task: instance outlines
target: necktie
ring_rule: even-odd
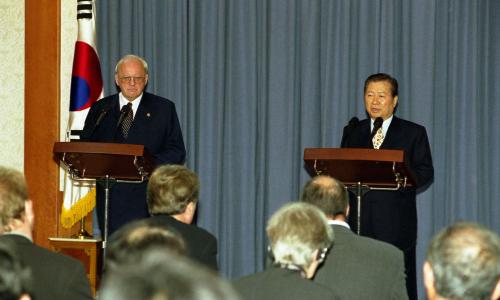
[[[133,116],[132,103],[128,103],[126,106],[127,107],[127,111],[125,116],[122,122],[121,126],[121,130],[124,138],[126,139],[128,135],[128,133],[133,121]],[[124,106],[124,107],[122,109],[126,107]]]
[[[382,128],[379,128],[373,138],[372,141],[374,149],[379,149],[382,143],[383,143],[384,137]]]

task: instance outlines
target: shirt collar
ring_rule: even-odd
[[[348,228],[346,229],[350,229],[350,227],[347,222],[336,220],[328,220],[328,224],[331,225],[338,225]]]
[[[384,120],[382,125],[383,135],[386,136],[388,129],[391,123],[394,116],[395,115],[391,115],[388,119]],[[370,133],[372,130],[373,132],[374,124],[374,119],[371,119]]]
[[[11,235],[20,236],[24,237],[30,241],[33,242],[32,238],[29,236],[19,232],[13,231],[9,231],[11,232],[5,232],[1,234],[6,235]]]
[[[143,93],[132,101],[129,101],[124,97],[122,92],[120,92],[119,95],[119,99],[120,109],[125,105],[126,105],[131,102],[132,104],[132,108],[134,117],[135,117],[137,110],[142,99]]]

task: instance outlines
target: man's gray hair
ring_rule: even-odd
[[[148,74],[148,65],[146,61],[142,57],[132,54],[128,54],[124,56],[117,62],[117,63],[115,67],[115,74],[119,73],[118,72],[118,70],[122,63],[123,63],[128,60],[134,60],[132,59],[138,60],[141,62],[144,68],[146,74]]]
[[[500,239],[497,234],[475,223],[460,222],[448,227],[437,234],[432,240],[428,248],[427,257],[427,261],[431,266],[434,277],[434,286],[438,295],[442,297],[453,299],[471,300],[490,299],[495,287],[500,279]]]
[[[330,247],[334,238],[333,231],[326,218],[325,214],[311,204],[301,202],[297,202],[283,206],[273,215],[268,222],[266,230],[270,243],[272,253],[274,257],[275,263],[285,265],[293,265],[306,268],[313,262],[312,253],[316,250],[320,250]]]

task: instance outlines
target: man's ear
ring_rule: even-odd
[[[194,221],[193,220],[196,210],[196,203],[192,201],[188,203],[183,213],[182,212],[184,223],[190,224]]]
[[[35,218],[34,213],[32,200],[26,200],[25,203],[25,216],[26,220],[30,225],[32,229],[34,226],[34,220]]]
[[[196,203],[194,202],[189,202],[186,208],[186,209],[190,214],[194,214],[196,209]]]
[[[304,266],[305,269],[304,270],[305,274],[304,274],[307,279],[312,279],[314,276],[319,265],[320,250],[318,249],[317,249],[311,253],[311,256],[312,260],[309,266]]]
[[[500,279],[497,283],[497,284],[492,294],[491,299],[491,300],[495,300],[500,299]]]
[[[398,101],[398,96],[395,96],[394,99],[393,109],[395,109],[397,105]]]
[[[423,266],[423,270],[424,284],[427,294],[429,300],[435,299],[436,292],[435,289],[435,285],[434,287],[435,280],[431,265],[426,261]]]
[[[317,249],[313,251],[312,255],[313,261],[319,261],[320,259],[320,251],[321,250]]]

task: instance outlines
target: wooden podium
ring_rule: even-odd
[[[108,212],[109,194],[112,182],[119,182],[140,183],[147,179],[155,167],[153,158],[146,150],[143,145],[87,142],[56,142],[53,148],[53,152],[57,159],[66,167],[70,174],[72,180],[83,181],[95,180],[98,179],[104,181],[105,200],[104,233],[102,244],[102,254],[104,262],[106,251],[106,243],[108,236]],[[59,248],[61,245],[61,241],[56,241]],[[71,248],[79,248],[72,243]],[[68,245],[68,240],[63,241]],[[81,240],[75,239],[76,242]]]
[[[307,171],[311,176],[326,175],[333,177],[345,184],[347,188],[353,192],[357,198],[357,232],[359,235],[361,226],[360,222],[361,218],[361,199],[363,194],[371,190],[399,190],[400,188],[415,187],[415,177],[405,158],[403,150],[368,149],[348,148],[306,148],[304,151],[304,160]]]
[[[146,150],[143,145],[107,143],[82,142],[55,142],[53,152],[58,159],[68,168],[72,176],[76,179],[103,179],[107,176],[112,179],[139,182],[147,178],[154,168],[153,158]]]

